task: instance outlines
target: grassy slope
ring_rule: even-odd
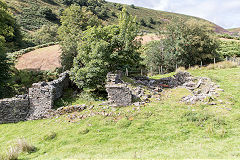
[[[156,23],[154,26],[152,23],[152,28],[142,26],[141,29],[145,31],[156,32],[159,28],[163,28],[162,27],[167,20],[171,20],[172,17],[181,17],[187,19],[191,18],[195,18],[199,20],[200,21],[204,21],[209,23],[209,26],[213,26],[219,32],[225,32],[226,30],[206,20],[199,18],[175,13],[160,11],[144,8],[140,7],[132,8],[128,5],[125,5],[131,15],[137,16],[138,21],[140,21],[140,19],[144,19],[146,23],[147,22],[148,22],[151,16],[155,21],[162,23]],[[51,1],[55,3],[48,3],[41,0],[28,1],[26,0],[5,0],[11,8],[11,9],[17,17],[20,17],[22,13],[22,8],[30,7],[33,5],[35,5],[43,7],[48,7],[52,9],[54,13],[58,15],[59,13],[59,9],[64,8],[66,8],[66,6],[62,5],[59,0],[53,0]],[[104,23],[110,24],[115,23],[116,23],[117,19],[118,18],[111,15],[110,16],[111,11],[115,11],[116,14],[120,11],[114,6],[114,3],[108,2],[106,2],[105,5],[109,10],[108,12],[110,17]],[[51,24],[55,24],[45,19],[39,18],[42,19],[41,23]]]
[[[81,120],[75,123],[69,123],[67,117],[62,117],[54,119],[23,122],[15,124],[8,124],[0,125],[0,141],[1,147],[0,154],[15,141],[18,137],[24,137],[38,148],[37,152],[29,154],[22,154],[20,158],[27,159],[52,159],[75,158],[240,158],[239,146],[240,142],[239,131],[240,133],[240,68],[233,69],[211,70],[195,70],[189,71],[196,76],[208,76],[217,83],[225,90],[219,98],[225,102],[216,106],[196,105],[186,105],[178,102],[183,95],[189,94],[186,89],[178,89],[167,91],[161,102],[154,102],[137,110],[136,107],[128,107],[117,109],[116,113],[121,113],[121,116],[113,116],[107,117],[101,116],[97,116]],[[52,132],[54,132],[58,135],[53,140],[44,140],[44,137]],[[100,112],[111,112],[112,109],[95,108]],[[83,112],[78,114],[85,114]]]
[[[228,29],[229,31],[234,32],[240,32],[240,28],[231,28],[233,29]]]

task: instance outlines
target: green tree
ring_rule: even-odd
[[[0,1],[0,35],[5,43],[6,47],[6,51],[13,51],[19,48],[20,48],[22,38],[19,27],[16,22],[16,21],[13,16],[8,10],[7,5],[1,0]]]
[[[61,58],[61,62],[64,70],[68,70],[73,67],[72,66],[74,57],[76,57],[77,53],[77,45],[81,40],[82,35],[82,31],[86,30],[88,27],[98,25],[100,24],[100,22],[97,18],[91,11],[88,11],[84,8],[79,7],[81,6],[75,5],[71,5],[70,7],[65,10],[62,14],[61,19],[61,25],[58,30],[59,37],[61,41],[62,50],[63,52]]]
[[[87,88],[94,89],[98,88],[99,89],[103,87],[105,83],[105,78],[107,73],[112,71],[113,72],[117,70],[122,70],[128,67],[134,68],[138,66],[141,59],[138,50],[140,46],[140,42],[136,38],[138,31],[138,27],[136,23],[136,19],[128,14],[125,7],[119,16],[119,25],[111,25],[103,27],[102,26],[96,27],[92,27],[87,30],[83,32],[82,42],[79,44],[77,57],[74,60],[74,66],[71,70],[71,77],[73,81],[77,84],[79,88]]]
[[[166,53],[163,59],[169,63],[166,67],[172,70],[174,69],[176,64],[180,66],[196,65],[201,63],[201,60],[205,64],[212,62],[214,58],[220,58],[216,51],[219,45],[218,41],[216,38],[213,30],[203,23],[200,23],[195,20],[190,20],[186,22],[178,19],[179,20],[173,20],[173,22],[167,25],[165,38],[163,42],[164,46],[164,52]]]
[[[144,63],[148,70],[152,69],[154,72],[158,72],[159,67],[162,66],[166,65],[169,62],[164,61],[164,54],[163,49],[164,49],[162,41],[152,41],[148,43],[143,47],[143,50],[144,54],[142,55],[144,60]]]
[[[6,43],[12,43],[15,37],[14,33],[15,33],[14,27],[15,21],[12,16],[7,9],[7,8],[6,4],[1,1],[0,2],[0,98],[4,98],[3,97],[5,94],[7,83],[8,78],[9,80],[10,75],[9,70],[10,72],[10,66],[7,61],[7,58],[5,52],[7,47],[9,47],[9,44]]]

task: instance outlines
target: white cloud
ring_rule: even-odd
[[[118,3],[131,4],[135,4],[136,6],[140,6],[148,8],[152,8],[154,9],[179,13],[190,15],[206,19],[211,21],[225,28],[229,28],[240,27],[240,0],[227,0],[229,1],[221,0],[108,0],[110,1]]]

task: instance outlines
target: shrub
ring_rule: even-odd
[[[56,138],[57,134],[57,133],[53,131],[51,132],[50,132],[43,137],[44,140],[49,141],[47,140],[52,140]]]

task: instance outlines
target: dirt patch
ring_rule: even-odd
[[[148,42],[156,40],[160,40],[161,38],[159,36],[155,35],[145,35],[137,38],[142,40],[141,41],[143,45],[148,43]]]
[[[17,63],[15,67],[20,70],[24,69],[35,70],[50,70],[52,71],[59,67],[61,67],[60,61],[60,57],[62,52],[60,46],[58,45],[54,45],[52,46],[46,47],[29,52],[18,58]]]
[[[240,42],[240,40],[231,39],[223,38],[219,38],[220,40],[227,41],[231,41]]]

